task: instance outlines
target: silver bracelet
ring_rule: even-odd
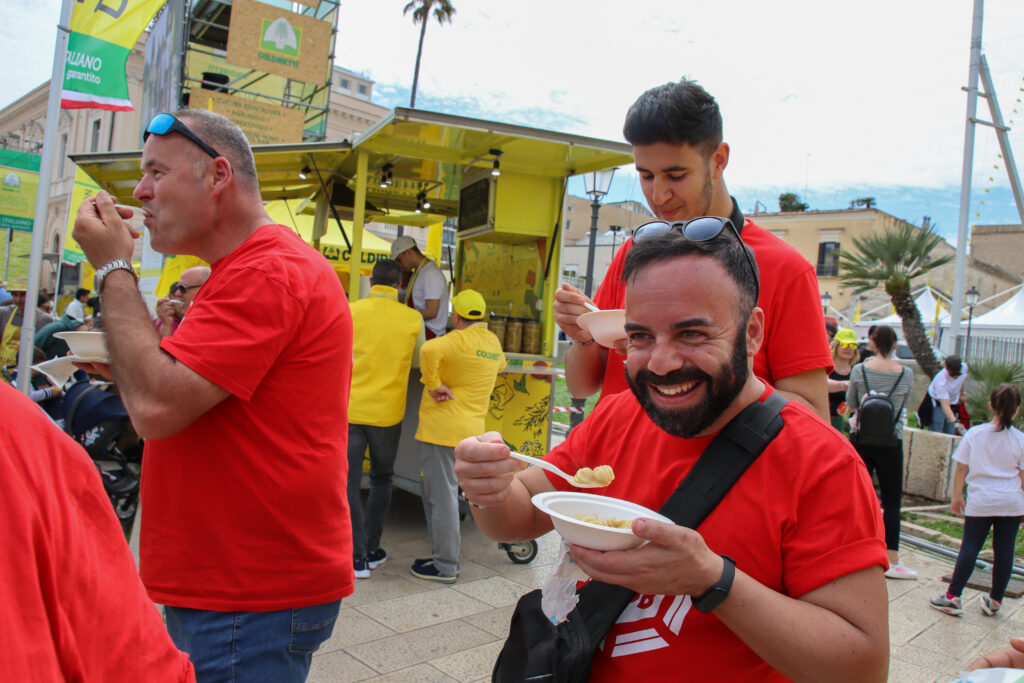
[[[591,339],[591,340],[586,342],[582,342],[574,338],[570,337],[570,341],[575,344],[581,346],[586,346],[594,343],[595,339]]]

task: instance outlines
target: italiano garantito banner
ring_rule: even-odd
[[[133,110],[129,96],[125,70],[127,59],[132,49],[165,0],[75,0],[68,42],[61,105],[65,109],[92,108],[120,111]]]

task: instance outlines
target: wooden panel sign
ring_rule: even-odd
[[[325,83],[328,75],[332,30],[331,22],[316,19],[251,0],[233,0],[226,56],[228,62],[308,83],[319,84]]]
[[[302,109],[288,108],[235,95],[228,95],[208,90],[193,88],[190,95],[189,108],[210,110],[228,117],[243,130],[251,144],[273,144],[301,142],[304,122],[304,113]]]

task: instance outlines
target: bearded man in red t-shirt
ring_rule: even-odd
[[[819,679],[823,672],[840,672],[844,680],[885,680],[888,662],[887,595],[883,572],[887,565],[881,518],[870,478],[848,440],[799,402],[791,399],[781,410],[783,427],[696,530],[651,519],[633,519],[631,532],[650,543],[632,550],[603,552],[573,545],[569,551],[574,562],[593,579],[629,588],[639,594],[620,615],[595,652],[590,669],[590,681],[657,680],[775,681]],[[718,432],[746,407],[769,396],[773,390],[753,374],[753,360],[764,340],[765,316],[758,306],[756,264],[723,220],[710,218],[721,230],[690,239],[675,230],[636,242],[623,268],[628,391],[609,396],[544,459],[571,474],[584,467],[611,466],[615,478],[597,493],[658,510],[679,486]],[[553,529],[551,518],[530,503],[536,493],[573,488],[565,480],[534,466],[520,472],[500,434],[492,432],[457,444],[455,470],[479,528],[494,541],[533,539]]]
[[[167,626],[175,645],[191,654],[199,680],[305,681],[314,651],[330,635],[343,598],[353,592],[351,528],[346,493],[347,410],[352,360],[352,322],[345,295],[331,266],[288,228],[273,223],[264,210],[253,156],[243,132],[225,117],[202,110],[185,110],[174,115],[158,114],[148,126],[142,156],[143,177],[133,194],[142,205],[153,248],[162,253],[196,255],[211,265],[211,272],[173,336],[159,337],[139,292],[131,263],[134,232],[123,220],[131,211],[117,208],[106,192],[83,204],[76,218],[74,236],[97,271],[96,290],[102,294],[105,336],[111,364],[85,366],[113,376],[137,432],[146,439],[141,489],[140,573],[151,599],[166,606]],[[274,302],[255,311],[251,302]]]
[[[631,144],[642,191],[650,208],[659,220],[669,222],[685,221],[703,216],[728,217],[756,255],[761,271],[759,306],[765,314],[765,342],[754,360],[754,373],[788,398],[800,400],[828,421],[827,375],[833,368],[815,272],[810,263],[795,249],[745,217],[725,186],[724,173],[730,157],[730,147],[723,139],[722,117],[716,100],[695,82],[685,80],[653,88],[640,96],[627,113],[623,134]],[[565,363],[567,385],[573,397],[582,398],[601,390],[603,397],[626,390],[622,353],[593,344],[593,337],[575,321],[585,312],[586,295],[565,283],[555,293],[554,312],[556,322],[572,342]],[[592,302],[602,309],[623,309],[624,288],[619,277],[633,241],[628,239],[614,258]]]

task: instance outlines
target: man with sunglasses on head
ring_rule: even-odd
[[[212,266],[204,286],[187,289],[195,295],[186,319],[173,336],[160,338],[150,320],[130,265],[134,233],[111,196],[102,191],[79,210],[73,235],[97,271],[96,290],[102,293],[109,366],[88,365],[86,369],[113,375],[137,433],[146,438],[141,490],[140,574],[152,600],[166,606],[166,623],[173,642],[190,655],[200,681],[245,680],[304,681],[314,652],[331,634],[343,598],[353,592],[351,530],[347,500],[347,410],[352,358],[352,325],[346,297],[331,266],[289,229],[271,221],[263,208],[254,158],[242,130],[222,116],[199,109],[157,115],[147,129],[142,156],[143,176],[133,195],[142,205],[153,248],[162,253],[195,255]],[[252,301],[272,301],[274,305],[253,309]]]
[[[716,100],[699,85],[686,79],[647,90],[631,107],[626,116],[623,136],[631,143],[642,190],[649,206],[659,220],[670,224],[706,216],[727,219],[756,255],[761,277],[759,303],[765,314],[765,342],[754,362],[754,373],[787,397],[802,401],[826,420],[828,415],[827,375],[832,365],[815,274],[811,264],[789,245],[743,216],[735,200],[729,195],[723,175],[731,154],[729,144],[723,141],[722,120]],[[572,396],[582,398],[601,390],[602,397],[625,390],[624,356],[615,349],[606,349],[594,343],[592,336],[575,322],[586,311],[584,293],[564,283],[555,296],[555,320],[572,342],[566,357],[566,380]],[[618,250],[593,300],[601,309],[622,309],[625,289],[618,276],[636,237]]]
[[[589,681],[776,681],[839,678],[852,681],[885,681],[888,661],[888,604],[883,571],[887,565],[880,512],[868,473],[848,440],[796,400],[781,405],[779,431],[696,529],[642,518],[632,521],[631,533],[650,542],[632,550],[604,552],[575,545],[569,550],[573,562],[594,580],[624,586],[640,595],[626,606],[592,657]],[[773,389],[753,374],[753,364],[765,334],[764,312],[757,306],[757,275],[750,265],[749,252],[729,230],[703,240],[673,230],[636,242],[623,267],[628,390],[607,397],[544,459],[567,473],[608,464],[615,474],[609,486],[592,492],[659,510],[695,468],[716,436],[751,405],[775,399]],[[532,504],[531,497],[544,492],[574,490],[566,481],[535,466],[521,471],[500,434],[493,432],[458,443],[455,470],[479,528],[491,539],[506,542],[535,538],[553,529],[551,517]],[[717,459],[718,474],[744,460],[739,444],[758,431],[757,420],[741,421]],[[705,493],[714,498],[709,489],[699,485],[686,495]]]
[[[185,270],[182,274],[180,280],[172,285],[169,291],[169,296],[161,298],[157,303],[156,308],[157,319],[156,324],[161,337],[171,336],[176,331],[199,289],[212,273],[208,266],[195,266]]]

